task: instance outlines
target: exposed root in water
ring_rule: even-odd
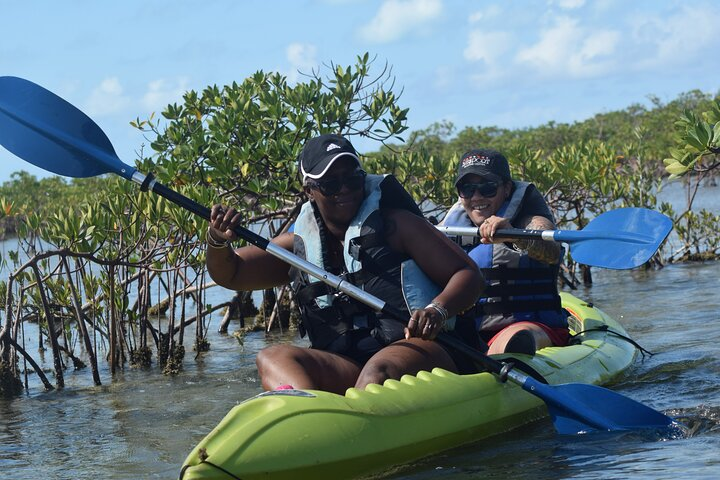
[[[168,335],[158,331],[158,339],[157,343],[158,351],[158,364],[164,368],[168,360],[169,355],[168,348]]]
[[[86,368],[86,363],[84,362],[80,359],[74,356],[71,356],[71,361],[72,359],[74,370],[78,370]]]
[[[23,385],[19,377],[14,374],[12,367],[4,360],[0,362],[0,395],[8,397],[19,395],[23,389]]]
[[[244,347],[244,343],[246,334],[246,330],[241,329],[232,333],[232,337],[233,335],[237,340],[241,347]]]
[[[182,369],[183,361],[185,354],[185,350],[184,346],[181,345],[174,347],[168,358],[168,360],[162,372],[166,375],[175,375],[179,373]]]
[[[201,339],[196,339],[196,341],[193,348],[196,352],[200,353],[209,351],[210,349],[210,342],[206,339],[208,338],[199,338]]]
[[[151,365],[152,355],[152,351],[149,347],[145,346],[130,351],[130,366],[137,368],[149,368]]]

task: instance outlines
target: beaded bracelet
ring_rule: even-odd
[[[217,249],[222,249],[226,248],[229,244],[229,241],[227,240],[220,241],[213,237],[211,233],[210,232],[210,227],[208,227],[207,238],[207,243],[209,247]]]

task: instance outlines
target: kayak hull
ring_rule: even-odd
[[[503,383],[494,375],[487,373],[460,376],[440,369],[420,373],[416,376],[406,375],[400,381],[390,380],[382,385],[370,385],[364,390],[348,389],[344,396],[320,391],[283,390],[263,393],[234,407],[220,423],[187,457],[181,475],[181,479],[295,479],[299,478],[332,479],[366,476],[468,443],[511,430],[547,416],[548,412],[544,402],[511,382]],[[571,331],[592,330],[580,335],[581,343],[566,347],[550,347],[538,351],[534,357],[516,355],[547,379],[550,384],[579,383],[602,385],[625,370],[633,361],[637,352],[631,343],[607,331],[593,330],[607,328],[622,335],[627,335],[621,325],[601,311],[566,293],[562,293],[563,306],[571,312]]]

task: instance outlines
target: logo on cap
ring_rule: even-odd
[[[477,165],[485,166],[490,165],[491,159],[485,156],[472,155],[463,159],[462,164],[462,168],[466,168]]]
[[[326,148],[326,151],[330,151],[338,148],[342,148],[339,145],[332,143]]]

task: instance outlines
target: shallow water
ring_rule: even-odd
[[[451,478],[456,479],[482,478],[487,479],[677,479],[720,479],[720,300],[715,293],[720,275],[720,264],[671,265],[663,270],[648,272],[596,272],[595,284],[590,290],[574,292],[577,296],[587,299],[622,322],[632,337],[655,355],[639,360],[610,388],[680,420],[689,428],[685,438],[665,438],[647,434],[596,434],[584,436],[556,436],[549,419],[501,437],[485,440],[427,460],[388,478],[410,480]]]
[[[393,479],[563,479],[713,479],[720,478],[720,303],[717,293],[720,262],[701,264],[672,265],[658,271],[611,271],[594,269],[594,287],[573,292],[577,296],[592,302],[622,323],[634,339],[655,355],[640,360],[609,388],[680,419],[689,428],[687,438],[659,438],[653,435],[617,434],[558,436],[548,419],[504,435],[437,455],[387,476]],[[90,369],[66,372],[66,389],[45,393],[34,375],[29,377],[30,393],[15,399],[0,399],[0,478],[32,480],[89,478],[108,479],[176,479],[186,455],[216,425],[235,404],[262,391],[253,360],[258,350],[273,341],[297,341],[291,333],[267,339],[262,333],[249,334],[242,346],[233,336],[214,333],[220,319],[215,316],[210,333],[211,351],[197,358],[188,350],[181,374],[173,377],[163,376],[156,366],[149,371],[128,369],[111,379],[106,362],[101,362],[103,387],[93,387]],[[719,212],[717,189],[709,189],[705,207]],[[26,325],[29,352],[38,350],[32,325]],[[208,300],[216,304],[232,295],[218,288]]]
[[[632,434],[558,437],[547,420],[509,434],[438,455],[389,476],[394,479],[487,478],[549,479],[564,478],[720,478],[720,322],[720,300],[714,293],[720,273],[720,263],[673,265],[659,271],[643,272],[597,271],[593,288],[575,292],[621,321],[634,339],[656,355],[640,360],[610,388],[680,419],[692,430],[689,438],[665,439]],[[268,342],[262,334],[250,334],[242,347],[234,337],[211,333],[212,351],[195,360],[189,352],[182,373],[174,377],[165,377],[155,369],[151,372],[128,369],[111,382],[107,370],[102,375],[104,386],[93,387],[88,369],[67,373],[65,390],[45,393],[31,380],[31,394],[11,400],[0,400],[0,468],[2,478],[24,479],[73,478],[176,478],[186,454],[209,432],[236,403],[261,391],[254,363],[254,354]]]

